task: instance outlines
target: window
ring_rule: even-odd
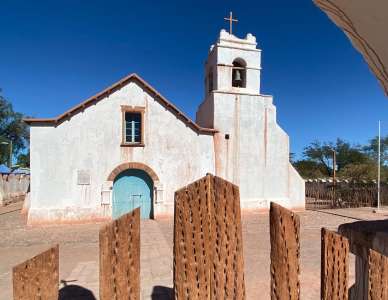
[[[232,86],[234,87],[245,88],[246,86],[246,63],[241,59],[237,59],[233,62],[232,73]]]
[[[144,108],[140,107],[122,106],[122,116],[123,120],[122,122],[123,126],[122,133],[123,131],[122,142],[121,146],[144,146],[144,141],[143,137],[144,133],[144,122],[143,118],[144,114]]]
[[[141,127],[141,113],[137,112],[126,112],[125,115],[125,143],[141,143],[141,136],[142,132]]]

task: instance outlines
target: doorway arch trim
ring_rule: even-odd
[[[157,175],[152,168],[142,163],[136,162],[126,162],[119,165],[115,168],[112,171],[109,175],[107,179],[107,181],[114,181],[115,178],[122,172],[128,169],[137,169],[145,171],[151,178],[153,180],[154,184],[160,181]]]

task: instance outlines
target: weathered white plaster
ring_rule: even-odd
[[[304,182],[289,162],[289,143],[287,134],[276,123],[276,109],[272,102],[272,96],[260,95],[261,50],[256,49],[256,38],[249,34],[245,39],[239,39],[221,30],[220,38],[211,50],[205,68],[206,77],[212,71],[214,89],[210,92],[206,89],[206,96],[197,113],[197,122],[200,126],[217,129],[219,133],[199,133],[161,103],[140,84],[132,81],[82,111],[72,115],[66,121],[53,125],[31,124],[31,190],[28,223],[51,222],[70,222],[111,218],[109,190],[112,185],[108,180],[109,173],[122,163],[133,162],[145,164],[155,172],[159,180],[154,182],[154,216],[173,213],[174,191],[209,173],[213,173],[239,185],[242,207],[269,208],[269,201],[276,201],[288,207],[299,208],[304,207]],[[121,147],[122,131],[121,105],[144,107],[144,147]],[[242,59],[247,63],[246,88],[235,88],[231,86],[232,63],[236,58]],[[77,185],[77,174],[80,169],[90,173],[90,185]]]
[[[158,193],[154,200],[154,212],[156,216],[165,213],[171,213],[173,209],[174,192],[181,187],[203,176],[208,172],[214,173],[213,135],[199,135],[142,89],[138,84],[132,82],[109,96],[57,126],[31,126],[31,204],[29,215],[29,223],[54,220],[67,221],[71,220],[94,219],[110,217],[104,214],[101,193],[111,171],[120,164],[126,162],[136,162],[143,163],[155,171],[160,181],[154,184]],[[145,147],[120,147],[122,136],[122,122],[121,105],[145,107]],[[91,185],[77,185],[77,170],[88,170],[91,175]]]
[[[260,95],[261,50],[256,49],[256,40],[252,35],[248,35],[246,39],[240,39],[222,30],[219,39],[211,48],[205,69],[205,75],[213,74],[215,83],[213,92],[206,90],[204,102],[200,106],[197,112],[197,122],[201,125],[211,124],[220,132],[215,136],[216,174],[239,185],[242,207],[256,207],[268,208],[271,200],[291,208],[304,208],[304,181],[294,169],[289,161],[289,140],[287,135],[276,122],[276,109],[270,96]],[[246,88],[238,88],[232,87],[232,63],[237,58],[243,59],[247,65]],[[227,134],[230,139],[225,139]]]

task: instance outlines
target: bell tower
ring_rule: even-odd
[[[205,95],[204,100],[197,110],[196,121],[202,127],[213,128],[217,130],[213,137],[214,145],[215,169],[216,175],[234,183],[240,187],[240,198],[242,207],[268,207],[271,200],[289,207],[302,207],[304,203],[304,182],[289,162],[289,139],[284,130],[277,124],[275,107],[272,96],[260,94],[261,58],[261,50],[257,48],[256,38],[252,34],[248,34],[243,38],[239,38],[232,34],[230,28],[229,32],[222,30],[216,43],[211,46],[205,65]],[[232,15],[228,21],[233,22]]]
[[[245,93],[247,92],[259,94],[260,90],[261,51],[257,47],[256,39],[252,34],[248,33],[244,39],[240,39],[224,30],[221,30],[219,38],[215,44],[211,46],[210,51],[205,66],[205,99],[214,91],[232,92],[236,93],[240,92]]]
[[[205,99],[197,110],[196,121],[201,126],[215,129],[219,132],[215,135],[216,151],[215,155],[218,163],[216,167],[216,174],[238,185],[245,174],[246,170],[241,171],[241,157],[247,150],[252,148],[255,143],[259,144],[259,140],[253,141],[260,132],[264,132],[262,123],[265,107],[272,99],[263,98],[260,92],[261,50],[256,48],[256,39],[252,34],[248,33],[245,38],[239,38],[225,30],[221,30],[217,43],[211,46],[205,66]]]

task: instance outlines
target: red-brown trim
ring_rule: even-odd
[[[55,118],[27,118],[23,121],[30,125],[57,125],[68,119],[92,105],[95,104],[102,99],[131,82],[136,82],[142,86],[145,90],[167,109],[171,111],[176,117],[184,122],[188,126],[200,134],[213,134],[219,131],[214,129],[201,127],[189,118],[173,104],[170,102],[139,76],[134,73],[129,75],[97,94],[89,98],[60,115]]]
[[[144,171],[151,177],[154,182],[154,183],[159,181],[159,179],[155,172],[148,166],[142,163],[136,162],[127,162],[121,164],[114,169],[109,175],[107,179],[107,181],[113,181],[116,177],[118,175],[122,172],[128,169],[139,169]]]
[[[126,111],[124,112],[132,111],[139,112],[143,112],[145,111],[145,107],[143,106],[135,106],[125,105],[121,105],[121,111]]]
[[[123,105],[121,106],[122,118],[122,136],[121,147],[144,147],[144,141],[145,125],[144,127],[145,121],[144,116],[145,111],[145,107],[136,107]],[[128,112],[132,112],[141,114],[141,139],[140,143],[132,143],[126,142],[125,123],[125,113]]]
[[[121,142],[120,147],[145,147],[145,144],[143,143],[122,143]]]

